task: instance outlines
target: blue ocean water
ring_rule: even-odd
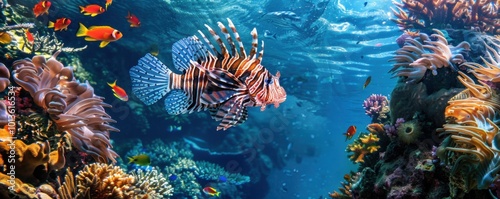
[[[114,146],[126,165],[127,152],[140,142],[144,145],[156,139],[160,139],[167,143],[176,141],[190,144],[195,160],[203,160],[218,164],[227,170],[249,176],[252,181],[238,187],[238,198],[324,198],[338,186],[344,175],[357,167],[348,158],[345,150],[350,141],[346,141],[343,134],[349,126],[356,125],[360,133],[371,119],[366,115],[362,106],[363,101],[372,94],[381,94],[389,96],[396,82],[388,72],[392,66],[387,61],[398,47],[394,40],[402,33],[390,19],[392,15],[389,8],[393,6],[390,0],[370,1],[364,6],[365,1],[321,0],[222,1],[218,0],[163,0],[133,1],[115,0],[106,12],[95,17],[83,16],[77,6],[95,3],[103,5],[103,1],[62,0],[53,2],[49,15],[25,21],[35,23],[37,27],[61,17],[71,18],[72,22],[66,31],[56,33],[67,46],[76,47],[87,45],[87,50],[76,53],[89,76],[89,80],[98,95],[105,97],[105,102],[114,106],[108,113],[118,122],[112,125],[122,131],[110,135]],[[217,123],[205,112],[173,117],[162,113],[163,106],[162,102],[147,108],[131,91],[130,68],[155,45],[159,50],[158,59],[172,68],[172,44],[180,39],[196,34],[198,29],[206,32],[204,23],[216,29],[218,20],[226,25],[226,18],[230,18],[236,26],[247,51],[251,45],[250,31],[256,27],[260,39],[265,45],[262,64],[274,75],[278,70],[281,74],[280,83],[287,91],[287,100],[277,108],[270,106],[263,112],[257,108],[249,108],[249,119],[243,124],[224,131],[216,131]],[[124,34],[123,38],[103,48],[98,48],[98,42],[89,42],[75,36],[79,22],[87,26],[104,25],[111,26]],[[130,101],[123,102],[115,98],[106,83],[115,81],[129,93]],[[131,28],[125,18],[129,11],[141,20],[140,28]],[[38,1],[32,0],[7,1],[13,6],[24,6],[29,10]],[[368,76],[372,77],[371,83],[363,90],[363,85]],[[230,194],[221,193],[224,198],[233,198]],[[156,157],[151,157],[153,166]]]

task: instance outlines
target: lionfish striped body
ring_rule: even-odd
[[[165,96],[165,107],[168,113],[174,115],[206,110],[210,111],[212,117],[217,121],[221,121],[217,130],[230,128],[247,120],[247,107],[260,106],[263,111],[268,104],[274,104],[276,108],[287,98],[284,88],[279,85],[279,72],[274,76],[260,64],[262,60],[263,49],[257,54],[258,37],[255,28],[251,33],[253,38],[251,52],[247,55],[237,31],[232,22],[228,18],[228,24],[237,42],[239,50],[233,41],[231,35],[223,24],[219,22],[217,23],[230,46],[231,54],[219,35],[207,25],[208,30],[220,49],[220,53],[202,32],[198,31],[207,45],[203,44],[195,35],[180,40],[173,45],[173,53],[174,67],[184,74],[175,74],[155,57],[149,54],[140,59],[138,65],[131,68],[130,73],[132,81],[132,92],[147,105],[153,104]]]

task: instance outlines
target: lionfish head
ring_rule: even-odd
[[[286,100],[286,94],[285,90],[282,86],[281,87],[279,82],[280,74],[278,71],[275,76],[269,74],[268,78],[264,80],[265,82],[265,88],[261,95],[257,95],[256,97],[256,101],[261,103],[261,110],[264,110],[266,105],[270,104],[274,104],[276,108],[280,106],[278,105]]]

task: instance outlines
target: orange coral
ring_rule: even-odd
[[[13,149],[16,155],[14,159],[14,163],[16,174],[16,178],[18,178],[24,182],[33,182],[38,183],[40,179],[35,177],[35,170],[41,166],[46,173],[52,170],[56,170],[62,168],[65,162],[64,155],[64,150],[61,146],[57,151],[50,152],[50,146],[48,142],[42,143],[35,143],[27,145],[21,140],[14,140],[14,142],[0,142],[0,153],[2,157],[7,159],[12,152]],[[37,170],[37,176],[41,176],[40,170]],[[4,162],[9,162],[5,159],[4,159]]]
[[[385,132],[384,125],[380,123],[372,123],[367,126],[367,130],[371,132],[372,133],[383,133]]]
[[[22,195],[26,196],[30,198],[36,198],[36,194],[35,193],[36,189],[32,186],[29,184],[24,183],[16,177],[14,180],[10,180],[10,176],[0,172],[0,188],[3,189],[3,187],[8,187],[3,190],[11,190],[16,193]]]
[[[371,144],[379,141],[380,139],[377,137],[378,136],[372,133],[369,134],[366,134],[364,135],[360,138],[358,139],[364,144]]]
[[[392,9],[393,13],[396,17],[396,19],[390,19],[395,22],[396,22],[399,27],[404,30],[411,28],[421,29],[427,27],[433,26],[437,27],[449,24],[454,28],[459,29],[479,28],[482,31],[496,34],[500,34],[500,29],[498,25],[500,22],[498,10],[500,6],[500,1],[496,0],[472,0],[468,1],[460,0],[402,0],[401,3],[393,2],[397,7],[398,11]]]
[[[499,60],[498,53],[492,47],[488,47],[490,58],[490,62],[485,61],[486,67],[475,63],[464,64],[471,68],[471,73],[480,80],[478,85],[473,79],[461,72],[459,72],[458,80],[467,88],[449,100],[449,104],[444,111],[449,123],[444,125],[442,131],[447,134],[451,135],[441,144],[440,148],[444,148],[449,153],[445,153],[439,156],[446,162],[453,164],[452,174],[450,177],[450,186],[462,189],[466,192],[472,189],[486,189],[497,179],[498,171],[498,165],[500,165],[499,153],[500,149],[498,145],[500,141],[499,135],[498,118],[500,111],[500,96],[497,89],[496,91],[483,81],[490,81],[500,74],[498,67],[490,63],[498,63],[492,58],[491,53]],[[477,168],[473,172],[468,168]]]
[[[338,188],[340,192],[334,191],[332,192],[334,193],[329,193],[329,196],[332,198],[351,198],[353,197],[352,190],[351,191],[353,184],[355,184],[359,179],[360,173],[355,173],[351,172],[350,174],[345,174],[344,179],[345,181],[340,183],[343,186]]]
[[[357,140],[356,139],[354,143],[348,145],[346,149],[347,152],[353,152],[353,153],[349,155],[350,160],[354,162],[355,163],[364,162],[364,159],[365,155],[376,152],[381,147],[377,145],[379,140],[379,139],[376,134],[370,133],[368,134],[364,134],[360,135]]]

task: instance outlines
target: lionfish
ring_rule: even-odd
[[[228,30],[222,23],[218,22],[219,27],[230,47],[231,53],[229,53],[223,40],[209,25],[205,25],[212,37],[218,44],[220,51],[218,51],[206,36],[199,29],[198,31],[205,43],[201,42],[196,35],[184,38],[173,44],[172,51],[174,67],[183,74],[175,74],[157,58],[148,53],[138,61],[138,64],[129,70],[132,82],[132,92],[146,105],[152,105],[165,96],[165,108],[168,114],[175,115],[208,110],[215,121],[221,121],[217,128],[225,130],[242,123],[248,118],[247,107],[261,107],[261,111],[265,110],[266,105],[273,104],[276,108],[286,100],[286,92],[279,82],[280,72],[273,75],[261,64],[263,53],[264,43],[262,42],[261,50],[257,55],[258,37],[255,27],[251,32],[252,47],[248,56],[237,31],[231,20],[227,18],[229,27],[238,44],[239,52]]]

